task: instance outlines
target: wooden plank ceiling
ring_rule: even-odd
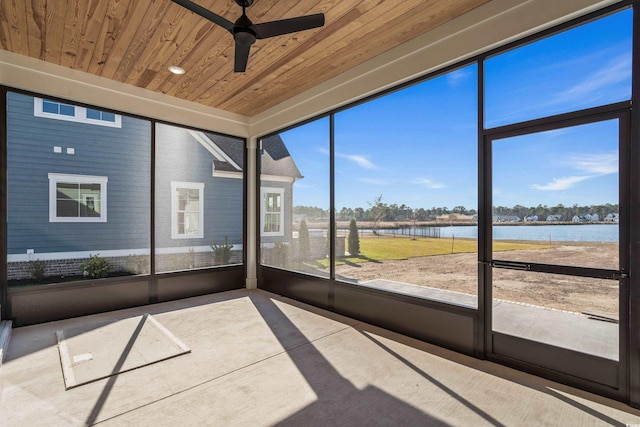
[[[325,23],[323,28],[257,41],[252,48],[246,73],[233,73],[234,44],[232,36],[227,31],[167,0],[0,0],[0,49],[9,51],[209,106],[248,116],[252,116],[288,99],[474,8],[490,0],[256,0],[246,13],[254,23],[276,20],[316,13],[325,13]],[[241,15],[241,10],[234,0],[193,0],[200,5],[233,22]],[[179,76],[170,73],[166,68],[172,64],[186,69],[186,74]]]

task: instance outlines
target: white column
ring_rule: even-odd
[[[257,162],[257,137],[250,137],[247,141],[247,161],[246,165],[247,177],[247,221],[246,228],[247,232],[246,251],[247,268],[246,289],[257,289],[257,242],[256,238],[258,221],[257,214],[256,198],[257,190],[256,168]]]

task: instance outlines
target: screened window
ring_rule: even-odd
[[[520,47],[488,59],[485,63],[485,127],[490,128],[627,100],[631,97],[632,21],[633,10],[627,9],[619,12]]]
[[[176,239],[181,238],[203,238],[204,202],[203,198],[204,183],[172,182],[172,204],[173,208],[172,219],[172,238]]]
[[[50,222],[107,222],[106,212],[107,177],[77,175],[49,174],[50,208]]]
[[[34,98],[34,115],[37,117],[91,124],[95,125],[122,128],[121,116],[116,114],[96,109],[88,108],[40,98]]]
[[[262,210],[263,214],[262,229],[262,234],[265,235],[281,236],[284,234],[283,227],[284,220],[283,201],[284,192],[282,189],[272,188],[262,188]]]

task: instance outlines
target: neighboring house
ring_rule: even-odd
[[[564,220],[564,219],[563,215],[548,215],[546,219],[546,221],[551,222],[560,222]]]
[[[276,135],[261,140],[261,173],[260,178],[261,182],[260,191],[260,230],[261,240],[267,247],[278,241],[284,241],[289,242],[293,234],[293,185],[296,180],[303,178],[280,136]]]
[[[536,215],[531,215],[533,216],[528,216],[524,218],[524,222],[534,222],[538,221],[538,216]]]
[[[605,222],[619,223],[619,213],[610,213],[605,216],[604,221]]]
[[[152,125],[150,121],[9,92],[7,97],[8,113],[8,246],[9,280],[29,276],[28,261],[45,260],[48,271],[61,275],[78,275],[80,264],[93,254],[109,258],[113,265],[123,269],[131,257],[140,256],[148,258],[151,242],[151,153]],[[162,255],[202,253],[206,261],[187,264],[185,268],[210,265],[211,243],[222,244],[227,238],[238,255],[233,262],[241,262],[243,237],[244,139],[157,123],[155,131],[155,231],[156,271],[172,268],[158,264]],[[263,139],[262,180],[269,184],[262,189],[263,207],[262,232],[278,238],[290,231],[292,182],[301,176],[279,136]]]
[[[8,260],[9,280],[21,275],[29,277],[28,268],[14,264],[27,261],[78,260],[97,254],[104,256],[149,255],[150,240],[150,156],[151,122],[10,92],[7,94],[8,210]],[[62,275],[78,274],[78,262],[57,262],[55,271]]]

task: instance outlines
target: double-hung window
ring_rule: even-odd
[[[103,176],[95,176],[48,173],[49,183],[49,222],[107,222],[107,186],[108,178]]]
[[[280,188],[275,188],[263,187],[261,193],[262,191],[262,215],[261,234],[264,236],[284,236],[284,215],[283,206],[284,190]]]
[[[172,206],[172,239],[189,238],[203,238],[204,220],[204,183],[180,182],[171,182]]]

